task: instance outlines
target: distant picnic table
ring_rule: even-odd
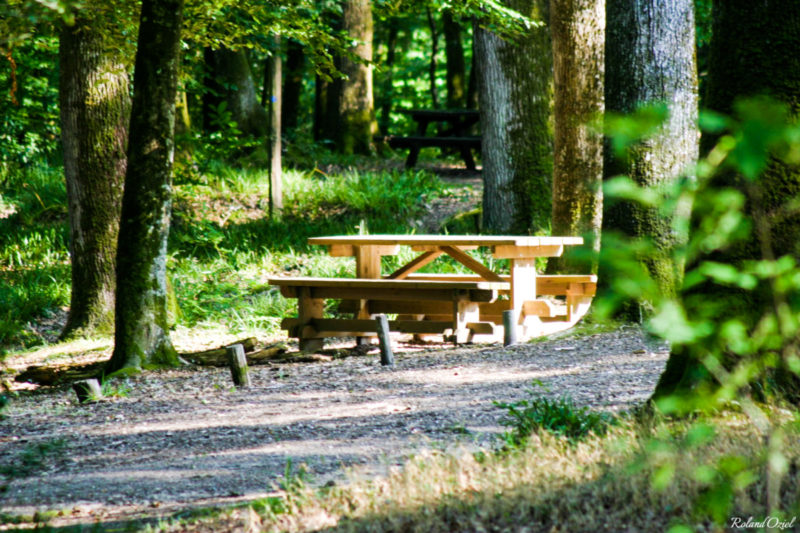
[[[327,246],[331,256],[355,258],[354,278],[282,277],[269,278],[269,284],[278,286],[285,297],[298,299],[298,317],[284,319],[280,325],[299,340],[301,349],[311,351],[321,348],[324,339],[330,337],[359,337],[376,334],[376,325],[372,315],[383,313],[398,315],[388,324],[391,331],[419,334],[441,333],[456,343],[467,342],[476,334],[497,336],[496,327],[503,324],[503,311],[512,310],[514,327],[519,327],[523,339],[565,329],[575,324],[586,312],[595,290],[597,278],[593,275],[541,275],[537,273],[536,259],[540,257],[560,256],[566,246],[583,244],[582,237],[446,235],[342,235],[310,238],[309,244]],[[449,256],[470,270],[471,274],[421,274],[417,270],[443,256]],[[421,254],[387,275],[381,272],[381,256],[397,255],[401,246],[408,246]],[[502,274],[465,252],[479,247],[489,248],[494,259],[507,259],[510,263],[509,274]],[[327,299],[341,300],[339,312],[353,314],[353,318],[322,318]]]
[[[391,147],[401,149],[408,148],[409,152],[406,162],[406,168],[412,168],[416,165],[420,149],[426,147],[453,148],[458,149],[468,169],[475,170],[475,164],[471,150],[480,150],[481,144],[481,136],[469,135],[470,128],[479,122],[479,111],[472,109],[447,109],[443,110],[416,109],[412,110],[401,110],[400,113],[410,116],[417,124],[416,136],[399,136],[389,135],[384,139]],[[432,123],[441,123],[445,125],[432,135],[428,135],[428,126]]]

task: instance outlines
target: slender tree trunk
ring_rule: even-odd
[[[446,10],[442,13],[443,33],[445,38],[447,103],[447,108],[465,108],[467,104],[467,87],[466,68],[462,38],[462,31],[461,26],[454,18],[451,10]]]
[[[602,210],[603,137],[590,127],[589,122],[601,114],[604,108],[603,82],[604,78],[605,0],[551,0],[551,25],[554,66],[554,147],[552,235],[586,236],[595,253],[599,253]],[[597,258],[587,265],[586,261],[569,255],[549,260],[548,269],[554,272],[597,272]]]
[[[280,53],[280,36],[275,36],[274,40],[276,52],[270,57],[268,68],[268,78],[270,93],[268,110],[269,122],[270,198],[269,205],[271,214],[283,208],[282,184],[282,164],[281,155],[282,141],[281,136],[282,94],[281,90],[282,70],[282,59]]]
[[[183,0],[143,0],[136,57],[127,168],[118,246],[115,347],[107,368],[108,373],[127,368],[136,370],[148,365],[177,365],[179,361],[168,331],[166,261],[171,205],[172,169],[174,146],[175,105],[178,72]]]
[[[432,107],[435,109],[439,107],[437,86],[436,81],[438,46],[438,31],[432,11],[429,7],[426,11],[428,24],[431,37],[431,49],[429,65],[429,89],[431,97]]]
[[[472,52],[467,91],[467,95],[466,99],[468,108],[477,109],[479,104],[478,99],[478,81],[480,77],[479,67],[480,63],[478,56],[476,45],[477,41],[478,26],[477,22],[473,20],[472,24],[471,47]]]
[[[296,129],[298,125],[298,119],[300,112],[300,99],[303,88],[303,77],[305,70],[305,55],[303,47],[300,43],[291,39],[287,43],[287,50],[285,76],[282,91],[283,100],[281,110],[281,126],[284,133],[292,131]]]
[[[605,100],[606,112],[632,113],[639,105],[665,103],[669,105],[669,117],[658,133],[628,150],[625,161],[617,160],[609,149],[605,151],[604,177],[626,175],[641,186],[659,186],[675,179],[696,161],[698,154],[697,103],[697,81],[695,57],[694,9],[692,0],[625,0],[607,3],[607,12]],[[603,232],[614,231],[626,236],[651,239],[660,253],[652,257],[642,258],[642,262],[659,285],[663,294],[675,294],[684,266],[674,263],[670,251],[687,237],[675,233],[671,220],[661,215],[656,208],[645,208],[632,202],[606,201],[603,208]],[[622,313],[632,320],[639,320],[649,309],[648,302],[631,302]],[[600,267],[600,284],[618,275],[611,266],[602,263]]]
[[[318,74],[315,78],[314,109],[313,116],[313,123],[312,128],[314,141],[319,142],[325,139],[325,121],[328,114],[327,106],[328,100],[328,93],[331,83]]]
[[[516,42],[508,42],[485,30],[479,29],[475,37],[481,77],[479,82],[484,190],[483,199],[483,218],[485,227],[489,232],[525,234],[547,228],[551,211],[552,136],[549,123],[552,92],[552,65],[549,29],[544,25],[533,29]],[[503,4],[536,20],[547,20],[545,0],[514,0]]]
[[[224,48],[218,50],[206,49],[204,56],[207,69],[207,92],[204,98],[205,119],[204,128],[209,132],[217,129],[211,121],[213,114],[212,108],[216,107],[221,102],[226,102],[226,108],[231,114],[239,129],[243,134],[258,137],[265,137],[268,131],[268,120],[264,107],[260,104],[247,57],[244,50],[235,51]]]
[[[371,153],[373,144],[372,137],[378,131],[374,115],[374,102],[372,82],[372,51],[373,29],[372,7],[370,0],[347,0],[344,5],[343,14],[343,25],[354,44],[353,53],[365,62],[358,62],[346,57],[341,58],[341,71],[346,77],[342,82],[342,88],[338,106],[341,123],[336,136],[338,148],[344,153],[349,154],[355,153],[366,154]]]
[[[766,95],[788,106],[793,122],[800,116],[800,5],[789,0],[770,0],[759,2],[744,0],[716,0],[713,5],[713,23],[705,101],[709,109],[725,114],[732,114],[736,100]],[[754,182],[731,170],[723,171],[713,178],[712,186],[738,189],[746,195],[745,213],[753,219],[755,226],[748,237],[722,250],[704,253],[693,260],[691,267],[706,261],[725,263],[741,268],[747,261],[778,258],[787,255],[800,260],[800,216],[795,208],[785,209],[800,195],[800,165],[790,165],[773,158],[758,181]],[[734,319],[750,331],[754,330],[766,311],[773,308],[779,300],[766,282],[747,292],[736,287],[709,283],[697,284],[681,296],[689,318],[693,318],[712,304],[716,307],[718,325]],[[710,352],[718,351],[718,347],[708,348],[700,342],[674,348],[654,393],[655,398],[688,391],[711,379],[699,360]],[[775,368],[757,388],[781,393],[796,403],[800,397],[800,378],[790,370],[785,349]],[[730,370],[741,360],[742,356],[726,351],[722,365]],[[693,227],[697,227],[710,206],[699,205],[692,213]],[[703,134],[703,151],[708,151],[718,139],[712,134]],[[773,215],[782,211],[791,214],[780,219]]]
[[[111,333],[113,328],[116,247],[126,162],[127,129],[130,115],[129,81],[127,70],[114,52],[105,49],[102,37],[94,28],[91,21],[78,19],[72,27],[63,27],[60,38],[60,104],[63,157],[69,209],[72,288],[70,308],[62,338],[97,333]]]
[[[379,129],[382,135],[388,135],[391,122],[391,110],[393,103],[393,96],[394,68],[399,29],[399,22],[395,17],[388,20],[388,33],[386,45],[387,49],[386,59],[384,63],[384,78],[382,88]]]

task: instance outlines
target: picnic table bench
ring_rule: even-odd
[[[371,315],[379,313],[397,314],[397,318],[388,322],[390,331],[418,334],[440,333],[456,343],[469,341],[476,335],[497,335],[504,311],[512,310],[523,339],[569,328],[586,313],[596,287],[596,275],[537,275],[535,267],[535,258],[560,255],[565,245],[580,245],[583,239],[576,237],[473,236],[419,235],[353,235],[311,238],[308,243],[327,246],[332,256],[347,256],[356,258],[356,278],[282,277],[270,278],[269,283],[278,287],[284,297],[298,299],[298,317],[284,319],[280,325],[300,341],[300,350],[311,351],[321,349],[324,338],[348,336],[362,337],[376,334],[377,326]],[[469,269],[472,274],[421,274],[417,270],[444,255],[451,257]],[[494,258],[510,260],[509,274],[499,274],[465,252],[482,246],[490,248]],[[381,256],[398,254],[401,244],[421,253],[393,272],[385,275],[381,273]],[[323,318],[325,300],[340,300],[339,313],[353,314],[351,319]]]
[[[401,110],[400,112],[410,116],[417,124],[416,136],[386,136],[383,140],[393,148],[400,149],[410,149],[406,162],[406,168],[412,168],[416,165],[420,150],[426,147],[451,148],[458,149],[468,169],[475,170],[475,164],[471,151],[481,149],[481,136],[469,135],[469,129],[480,120],[478,110],[464,109],[432,110],[419,109],[415,110]],[[432,123],[442,123],[446,125],[432,136],[427,134],[428,126]]]

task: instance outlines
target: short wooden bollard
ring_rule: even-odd
[[[231,371],[233,382],[236,387],[250,387],[250,382],[247,361],[243,345],[241,344],[236,344],[226,347],[228,357],[228,361]]]
[[[513,345],[517,343],[517,326],[515,322],[515,314],[514,310],[505,310],[503,313],[504,339],[504,346]]]
[[[393,366],[394,362],[389,333],[389,329],[387,317],[383,314],[379,314],[375,316],[381,356],[381,364],[385,366]]]
[[[86,379],[84,380],[76,381],[72,387],[77,396],[79,403],[83,403],[100,399],[103,395],[101,386],[98,379]]]

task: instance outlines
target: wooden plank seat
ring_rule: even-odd
[[[289,330],[289,335],[300,339],[300,350],[309,351],[320,349],[324,338],[347,336],[364,336],[377,333],[376,322],[368,317],[372,314],[379,312],[373,302],[378,301],[404,304],[405,314],[416,318],[409,320],[395,320],[389,322],[390,330],[409,333],[443,333],[457,343],[468,341],[475,332],[483,332],[494,326],[490,323],[481,323],[478,304],[496,301],[499,291],[507,291],[511,288],[508,282],[461,280],[422,280],[343,278],[288,277],[270,279],[269,284],[279,286],[282,296],[298,299],[298,318],[283,319],[282,328]],[[325,299],[337,299],[353,301],[351,309],[356,315],[356,319],[326,319],[322,316]],[[441,320],[418,320],[430,311],[433,304],[441,304],[435,309],[442,311]]]

